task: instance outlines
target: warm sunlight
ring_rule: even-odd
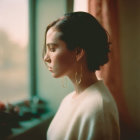
[[[28,0],[0,0],[0,101],[6,102],[10,102],[22,100],[22,99],[27,97],[28,93],[28,59],[27,61],[28,55],[28,47],[27,49],[28,43]]]
[[[28,20],[27,16],[28,12],[27,0],[0,0],[0,30],[4,31],[2,32],[7,32],[11,40],[17,43],[22,47],[23,47],[27,46],[28,34]]]

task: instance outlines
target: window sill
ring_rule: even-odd
[[[51,121],[54,115],[52,114],[54,113],[48,113],[41,115],[41,117],[39,118],[34,118],[31,120],[19,122],[19,127],[17,128],[12,128],[12,133],[3,140],[32,140],[30,139],[39,140],[46,140],[46,132]]]

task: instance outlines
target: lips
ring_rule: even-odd
[[[48,70],[52,72],[52,67],[49,67],[48,65]]]

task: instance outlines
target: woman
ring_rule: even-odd
[[[71,80],[74,86],[75,90],[67,95],[63,100],[54,118],[51,123],[47,133],[47,140],[119,140],[119,121],[117,108],[115,102],[108,89],[104,85],[103,81],[98,81],[95,74],[95,71],[100,69],[100,65],[101,66],[108,62],[109,45],[107,33],[103,28],[93,16],[85,12],[75,12],[67,14],[53,22],[47,27],[45,37],[44,60],[47,64],[49,70],[55,78],[66,76]]]

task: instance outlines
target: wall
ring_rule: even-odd
[[[132,119],[135,126],[139,128],[140,130],[140,6],[140,1],[138,0],[133,0],[135,1],[129,0],[119,0],[120,12],[120,25],[121,45],[121,57],[122,61],[123,79],[125,95],[126,102]]]
[[[63,79],[65,84],[67,84],[67,87],[65,88],[64,89],[62,79],[56,79],[52,78],[51,74],[47,69],[44,63],[43,64],[42,53],[42,49],[44,44],[44,40],[45,30],[48,24],[57,18],[63,15],[66,11],[66,0],[37,0],[36,6],[36,15],[37,13],[36,26],[37,34],[36,39],[37,51],[36,49],[37,59],[37,93],[42,97],[48,101],[49,103],[50,108],[55,112],[57,109],[60,103],[60,102],[65,95],[73,90],[71,83],[67,80],[65,80]]]

